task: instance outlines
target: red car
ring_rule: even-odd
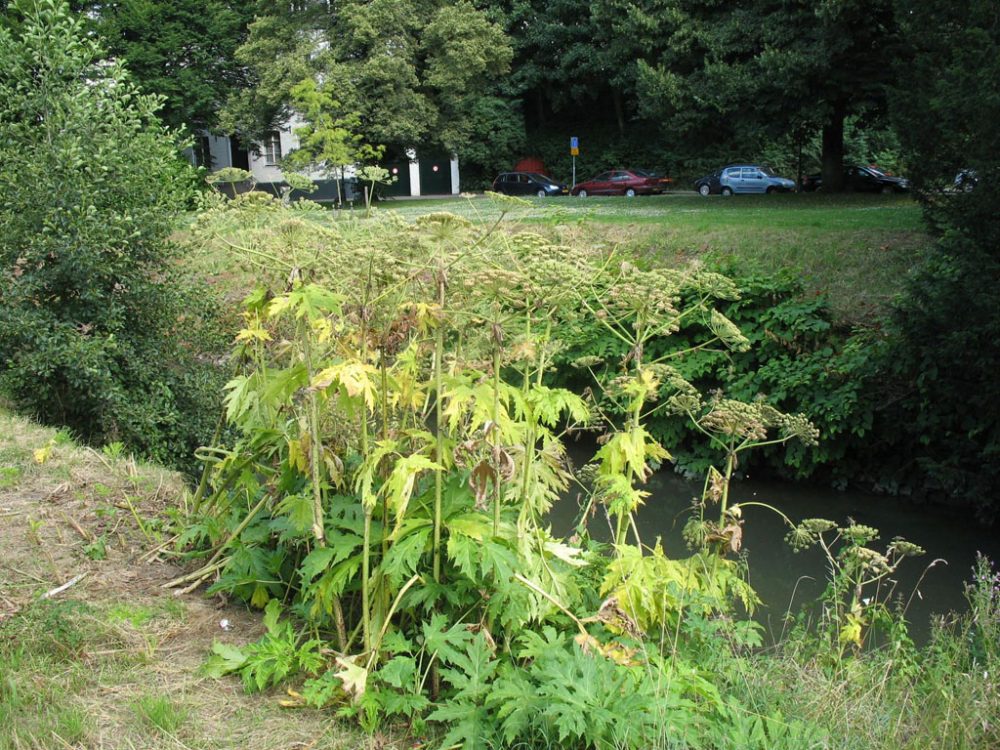
[[[630,197],[637,195],[661,194],[672,181],[669,177],[663,177],[647,171],[638,169],[629,170],[613,170],[602,173],[588,181],[579,183],[571,190],[571,194],[582,197],[594,195],[624,195]]]

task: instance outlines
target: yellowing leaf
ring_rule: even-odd
[[[359,656],[350,657],[336,657],[336,664],[341,667],[335,674],[342,682],[345,693],[351,696],[353,702],[358,703],[365,693],[368,673],[365,668],[355,663]]]
[[[383,491],[387,493],[388,501],[396,516],[396,529],[402,523],[414,487],[415,481],[420,472],[426,470],[441,470],[442,467],[425,456],[418,454],[414,454],[397,461],[389,478],[383,487]]]
[[[546,551],[569,565],[576,567],[582,567],[587,565],[585,560],[581,559],[582,549],[568,545],[552,540],[547,540],[544,546]]]
[[[264,328],[257,326],[253,326],[243,329],[236,335],[236,340],[241,342],[258,341],[264,342],[272,340],[270,333]]]
[[[312,322],[311,326],[317,338],[318,342],[325,343],[331,339],[333,334],[333,326],[328,318],[320,318]]]
[[[842,644],[852,643],[858,647],[862,646],[862,638],[863,620],[852,612],[846,615],[846,622],[839,632],[839,639]]]
[[[359,361],[349,361],[326,368],[315,376],[310,384],[312,388],[322,390],[336,384],[343,388],[347,395],[352,398],[362,396],[367,408],[372,409],[375,404],[375,388],[371,379],[376,373],[374,368]]]
[[[301,440],[290,439],[288,442],[288,461],[289,465],[305,475],[309,470],[309,464],[307,452]]]
[[[258,583],[255,587],[251,599],[251,606],[258,608],[263,608],[266,603],[270,600],[270,596],[265,586]]]
[[[48,460],[51,455],[54,444],[55,442],[51,441],[41,448],[35,449],[33,452],[33,456],[36,463],[43,464]]]
[[[274,298],[269,304],[267,310],[267,315],[269,318],[280,317],[291,305],[293,300],[286,294]]]

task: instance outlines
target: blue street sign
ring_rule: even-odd
[[[573,149],[578,149],[579,147],[579,141],[578,137],[571,137],[570,140],[570,148]]]

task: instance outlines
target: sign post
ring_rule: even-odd
[[[575,187],[576,181],[576,157],[579,153],[579,138],[574,136],[570,138],[570,151],[572,158],[572,187]]]

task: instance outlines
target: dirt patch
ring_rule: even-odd
[[[246,695],[236,679],[212,680],[198,671],[215,639],[239,645],[256,639],[263,633],[259,614],[198,592],[180,597],[161,585],[183,571],[171,550],[164,513],[183,504],[186,488],[180,477],[160,468],[142,465],[112,449],[101,451],[76,446],[68,436],[0,411],[0,750],[28,748],[256,748],[267,749],[362,747],[373,742],[325,712],[279,708],[276,694]],[[68,583],[69,587],[43,601],[41,596]]]

